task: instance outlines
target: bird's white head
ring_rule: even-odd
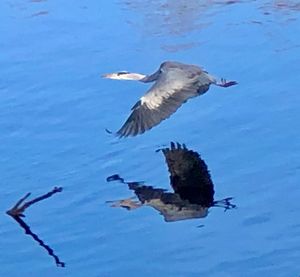
[[[103,78],[113,79],[120,80],[134,80],[139,81],[146,77],[147,76],[142,74],[136,73],[132,73],[125,71],[119,71],[121,72],[110,73],[102,75]]]

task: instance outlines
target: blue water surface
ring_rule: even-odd
[[[18,0],[2,0],[0,4],[0,71],[0,165],[1,175],[0,198],[0,276],[200,276],[215,277],[300,276],[300,185],[300,112],[299,80],[300,60],[300,1],[263,1],[155,0],[74,1]],[[162,154],[154,152],[157,148],[168,145],[172,141],[177,141],[200,153],[210,170],[215,187],[217,199],[232,196],[238,208],[225,212],[219,208],[211,208],[207,218],[167,223],[151,207],[130,211],[111,207],[105,202],[132,196],[123,183],[106,183],[106,177],[117,173],[127,180],[142,181],[157,187],[169,188],[168,172]],[[100,74],[122,70],[145,73],[154,72],[163,60],[173,60],[201,65],[213,75],[239,81],[239,85],[225,89],[212,86],[208,93],[185,104],[172,117],[141,136],[120,140],[105,132],[105,128],[115,131],[124,123],[132,106],[149,86],[141,83],[101,79]],[[66,264],[65,268],[57,267],[52,258],[4,212],[29,191],[33,198],[49,191],[55,186],[62,186],[64,191],[29,208],[24,219],[31,228]]]

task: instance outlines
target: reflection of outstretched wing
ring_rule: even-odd
[[[160,212],[164,216],[164,220],[167,222],[177,221],[182,220],[196,218],[201,218],[207,216],[208,212],[207,208],[196,204],[192,204],[185,200],[181,199],[179,195],[175,193],[166,192],[166,190],[158,188],[157,189],[150,186],[140,185],[137,183],[128,183],[129,189],[133,190],[136,195],[143,205],[150,206]]]
[[[214,202],[214,190],[212,181],[206,165],[204,161],[200,157],[198,153],[191,150],[188,150],[184,144],[183,145],[171,143],[171,147],[169,148],[161,149],[164,155],[167,163],[170,174],[170,181],[175,193],[179,194],[182,199],[187,200],[192,204],[196,204],[208,207],[212,206]]]

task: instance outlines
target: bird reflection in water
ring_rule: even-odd
[[[131,210],[144,206],[149,206],[160,212],[166,222],[171,222],[189,219],[207,217],[209,207],[222,207],[226,210],[237,207],[231,203],[232,197],[216,201],[214,199],[214,187],[207,166],[198,153],[187,149],[185,145],[171,143],[171,147],[158,150],[163,152],[170,174],[170,182],[174,192],[167,192],[167,190],[146,185],[142,182],[125,182],[123,178],[116,174],[107,178],[107,182],[118,181],[128,185],[128,188],[134,192],[138,200],[135,200],[135,197],[114,201],[107,201],[113,207],[120,207]]]
[[[24,213],[27,208],[36,203],[43,200],[48,198],[57,193],[62,191],[62,187],[55,187],[53,190],[43,195],[33,199],[24,203],[24,202],[31,194],[32,193],[28,193],[22,198],[9,210],[6,213],[10,216],[24,229],[25,233],[26,234],[30,236],[42,247],[46,250],[49,256],[53,257],[57,266],[60,267],[65,267],[65,263],[61,261],[60,261],[59,257],[55,254],[53,249],[48,245],[44,243],[44,241],[39,238],[38,235],[32,232],[29,225],[27,225],[23,219],[21,219],[25,217]]]

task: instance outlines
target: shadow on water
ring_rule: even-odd
[[[209,207],[222,207],[226,210],[237,207],[231,203],[232,197],[216,201],[214,199],[214,186],[210,175],[206,165],[198,153],[187,149],[185,145],[171,143],[171,147],[157,150],[164,154],[170,175],[170,182],[174,192],[167,192],[167,190],[146,185],[142,182],[126,182],[117,174],[111,176],[107,178],[107,182],[118,181],[128,185],[128,188],[134,192],[138,200],[135,200],[135,197],[114,201],[107,201],[113,207],[121,207],[130,210],[136,209],[143,206],[149,206],[160,212],[166,222],[171,222],[189,219],[207,217]]]
[[[39,243],[39,245],[47,251],[48,255],[54,258],[55,262],[58,267],[65,267],[65,263],[60,260],[58,256],[54,253],[54,251],[49,245],[45,244],[43,240],[39,238],[37,234],[36,234],[31,230],[29,224],[28,226],[22,218],[23,217],[24,218],[25,217],[24,213],[27,208],[36,203],[45,199],[46,199],[59,192],[63,192],[61,187],[55,187],[53,190],[41,196],[37,197],[32,200],[28,201],[24,203],[24,202],[31,194],[32,193],[28,193],[22,198],[10,209],[6,212],[9,216],[10,216],[24,229],[25,233],[26,234],[32,237],[35,241]]]

